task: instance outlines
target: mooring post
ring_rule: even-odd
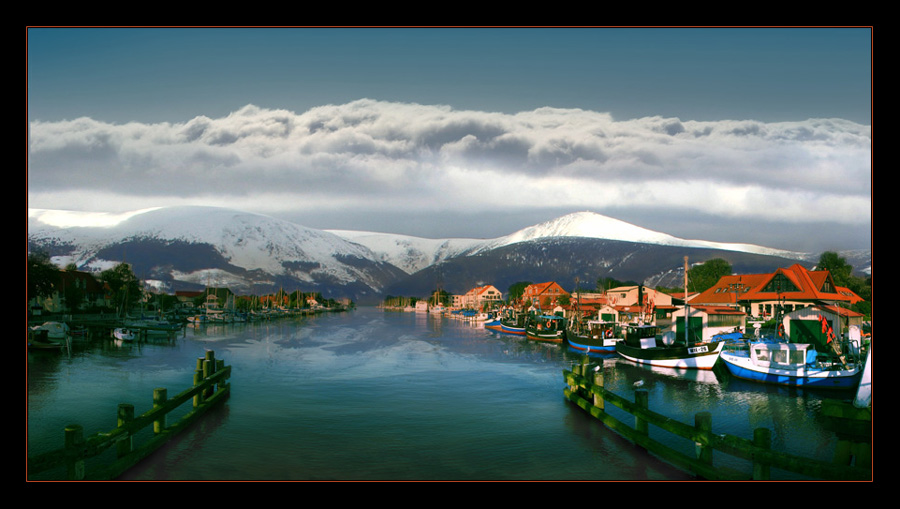
[[[593,391],[593,405],[601,411],[605,411],[605,402],[601,391]],[[598,369],[594,374],[593,381],[594,386],[598,387],[603,390],[604,384],[604,377],[602,369]]]
[[[154,390],[153,397],[153,407],[156,408],[162,407],[165,403],[167,399],[167,389],[163,388],[158,388]],[[166,421],[167,419],[164,413],[160,418],[154,421],[153,425],[155,434],[158,434],[166,430]]]
[[[64,442],[66,462],[67,480],[83,480],[85,475],[85,464],[82,452],[85,442],[82,425],[72,424],[65,427],[65,438]]]
[[[203,378],[202,373],[202,369],[198,366],[194,373],[193,380],[193,386],[195,387],[199,386],[202,382]],[[193,398],[193,407],[197,408],[203,403],[202,391],[198,391]]]
[[[700,412],[695,415],[695,429],[700,433],[710,433],[712,429],[712,416],[710,412]],[[712,465],[713,459],[713,449],[706,444],[695,442],[697,459],[708,465]]]
[[[208,350],[202,363],[203,375],[204,379],[205,379],[213,375],[215,372],[216,365],[215,364],[215,356],[214,351]],[[211,386],[205,392],[205,398],[211,397],[215,393],[215,388]]]
[[[126,403],[119,403],[117,410],[117,424],[119,428],[123,428],[134,419],[134,406]],[[133,438],[130,432],[129,432],[126,438],[119,440],[116,445],[117,451],[117,457],[121,458],[133,451]]]
[[[753,443],[756,447],[768,450],[771,449],[771,430],[764,428],[756,428],[754,431]],[[770,476],[770,469],[769,465],[754,458],[753,463],[753,480],[769,480]]]
[[[645,410],[649,409],[649,395],[648,390],[642,389],[635,392],[635,402],[638,407]],[[647,421],[635,415],[635,431],[644,435],[649,435],[649,426]]]

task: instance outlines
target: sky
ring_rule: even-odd
[[[683,238],[748,243],[807,252],[871,248],[872,202],[872,29],[868,27],[802,28],[95,28],[27,27],[28,208],[116,213],[158,206],[213,205],[270,215],[313,228],[378,231],[434,238],[494,238],[571,212],[592,211]]]

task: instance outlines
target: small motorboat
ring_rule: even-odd
[[[737,378],[764,383],[800,387],[851,389],[857,387],[861,378],[862,368],[858,363],[845,364],[839,360],[828,356],[820,357],[813,344],[775,342],[753,342],[745,349],[724,351],[720,356],[731,374]]]

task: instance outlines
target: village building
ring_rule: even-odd
[[[615,306],[645,306],[649,305],[654,307],[663,306],[670,306],[674,303],[671,295],[640,285],[617,287],[607,290],[606,294],[609,304]]]
[[[772,318],[779,309],[786,313],[812,306],[833,305],[851,305],[864,300],[848,289],[836,286],[828,270],[816,271],[809,270],[798,263],[787,268],[780,268],[770,274],[751,274],[723,276],[715,285],[690,300],[691,306],[700,305],[729,306],[741,310],[749,316],[764,319]]]
[[[864,339],[861,332],[864,316],[856,312],[833,305],[816,305],[795,310],[784,315],[780,328],[786,340],[795,343],[806,343],[813,344],[818,352],[830,350],[829,343],[839,337],[849,339],[856,354],[862,345]]]
[[[42,311],[53,313],[58,313],[82,310],[98,307],[110,307],[108,288],[94,277],[91,273],[73,270],[61,269],[57,280],[54,284],[52,294],[41,298],[32,298],[29,307],[32,313],[38,314]]]
[[[459,308],[481,310],[487,308],[489,309],[499,307],[502,300],[502,293],[491,285],[486,285],[470,289],[460,300],[460,304]]]
[[[456,309],[464,309],[465,307],[464,302],[465,304],[465,295],[453,294],[450,297],[450,304],[451,308]]]
[[[175,296],[181,308],[189,309],[195,307],[195,303],[197,299],[203,296],[204,292],[202,290],[190,291],[184,290],[180,290],[175,292]]]
[[[522,296],[522,300],[527,304],[549,308],[553,308],[557,306],[561,297],[570,295],[560,285],[555,282],[544,282],[546,283],[532,284],[527,286],[524,290]]]
[[[687,307],[689,334],[691,341],[700,341],[709,342],[715,335],[739,331],[745,332],[747,314],[740,310],[729,306],[697,306],[691,305]],[[685,335],[685,307],[682,307],[672,313],[672,322],[669,326],[674,325],[675,339],[682,342]]]

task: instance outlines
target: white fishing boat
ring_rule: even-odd
[[[658,367],[697,369],[711,370],[719,358],[726,342],[722,341],[677,344],[667,339],[657,342],[658,327],[651,325],[633,324],[626,327],[625,338],[615,344],[615,351],[622,357],[633,362]]]
[[[800,387],[851,389],[857,387],[861,376],[862,368],[859,363],[845,364],[838,359],[830,358],[821,359],[814,346],[810,344],[775,342],[759,342],[750,344],[747,349],[723,351],[720,356],[731,374],[737,378],[764,383]]]

